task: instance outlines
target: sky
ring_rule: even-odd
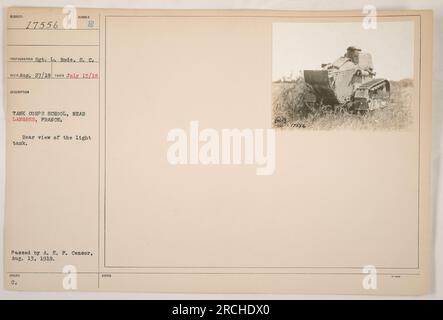
[[[345,53],[347,47],[354,46],[372,54],[374,69],[378,77],[390,80],[400,80],[406,78],[413,78],[414,44],[414,23],[410,21],[398,21],[394,22],[378,22],[376,29],[364,29],[361,22],[315,23],[273,23],[273,50],[272,54],[273,74],[273,81],[277,80],[292,73],[296,76],[304,69],[312,70],[320,69],[322,63],[332,62]]]

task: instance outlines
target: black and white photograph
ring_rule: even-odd
[[[370,29],[361,22],[311,23],[273,23],[273,80],[272,84],[273,112],[272,127],[279,128],[326,130],[343,129],[360,130],[398,130],[408,128],[413,122],[414,68],[414,26],[412,22],[399,21],[395,22],[377,22]]]

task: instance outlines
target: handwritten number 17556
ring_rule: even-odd
[[[51,29],[57,29],[58,27],[58,22],[56,21],[29,21],[26,27],[26,29],[38,30]]]

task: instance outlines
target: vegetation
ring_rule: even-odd
[[[307,107],[304,101],[305,97],[313,91],[304,81],[301,77],[294,80],[282,81],[273,82],[273,126],[277,128],[301,128],[319,130],[350,129],[365,130],[396,130],[405,128],[412,124],[413,81],[409,79],[405,79],[400,81],[391,81],[391,97],[387,107],[380,109],[371,111],[361,114],[349,111],[339,106],[329,106],[325,105],[314,108]]]

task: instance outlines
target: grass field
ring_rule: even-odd
[[[289,82],[273,82],[273,126],[276,128],[295,128],[319,130],[349,129],[364,130],[397,130],[407,128],[412,122],[413,81],[408,79],[397,81],[391,81],[391,97],[387,107],[362,114],[350,113],[344,110],[334,111],[333,108],[325,108],[307,111],[303,107],[302,98],[304,94],[308,89],[302,78]]]

